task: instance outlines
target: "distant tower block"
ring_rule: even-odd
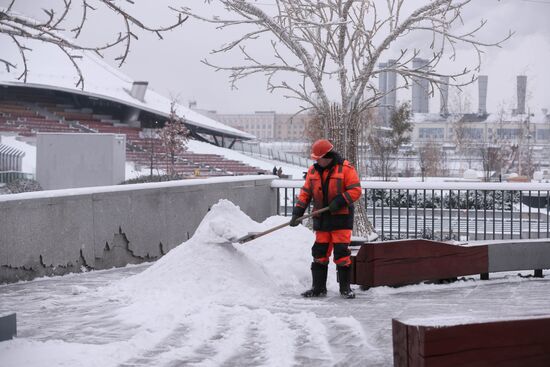
[[[380,100],[379,107],[380,105],[380,113],[383,120],[386,124],[389,121],[391,114],[395,108],[396,104],[396,93],[397,75],[395,71],[384,71],[379,74],[379,91],[383,96]],[[390,68],[395,65],[396,61],[394,60],[390,60],[386,63],[380,63],[378,68],[383,69]]]
[[[382,96],[380,100],[379,101],[380,106],[386,106],[386,102],[387,96],[386,97],[387,89],[387,73],[388,72],[384,71],[378,74],[379,87],[379,91]],[[381,63],[378,65],[380,69],[386,69],[387,65],[387,63]]]
[[[478,80],[478,114],[483,115],[487,114],[487,98],[488,80],[488,76],[486,75],[479,75]]]
[[[388,94],[387,95],[386,103],[388,107],[392,110],[394,110],[396,106],[396,93],[397,75],[395,71],[388,71],[387,76],[387,82],[386,89]],[[388,68],[395,67],[396,61],[390,59],[387,64]]]
[[[428,80],[421,78],[417,77],[413,77],[412,94],[412,113],[429,113],[429,84]],[[427,71],[428,67],[429,61],[425,59],[415,58],[412,62],[414,70],[423,71]]]
[[[445,76],[440,78],[440,114],[445,115],[449,114],[448,103],[449,81],[451,79],[447,76]]]
[[[525,114],[526,108],[525,110],[526,94],[527,80],[527,76],[523,75],[519,75],[518,77],[517,75],[517,108],[516,113],[519,114]]]

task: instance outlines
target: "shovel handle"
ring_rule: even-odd
[[[258,233],[253,236],[248,237],[244,242],[248,242],[249,241],[260,237],[268,234],[277,230],[285,227],[289,225],[290,225],[290,220],[289,222],[281,224],[277,226],[267,230],[263,232]],[[315,211],[298,218],[297,220],[301,221],[305,219],[309,218],[318,214],[320,214],[329,210],[329,206]]]

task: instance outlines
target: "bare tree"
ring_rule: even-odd
[[[479,70],[483,48],[490,46],[498,46],[512,35],[511,33],[499,40],[488,42],[478,39],[477,35],[487,22],[483,20],[472,29],[463,29],[461,13],[473,0],[433,0],[413,10],[405,0],[374,1],[354,0],[274,0],[274,6],[263,8],[262,4],[236,0],[206,0],[206,3],[220,3],[227,12],[221,16],[205,17],[198,9],[180,8],[184,14],[215,24],[221,29],[236,26],[245,26],[241,36],[213,51],[213,53],[239,52],[245,61],[240,65],[219,65],[204,59],[204,63],[218,70],[228,70],[232,87],[241,79],[256,74],[266,75],[268,91],[282,91],[286,97],[302,101],[302,110],[313,109],[322,119],[322,126],[326,138],[339,142],[336,146],[353,164],[357,163],[360,117],[362,112],[378,105],[383,95],[376,86],[376,79],[379,73],[393,71],[405,81],[399,88],[409,87],[414,77],[428,79],[431,92],[436,88],[442,76],[449,76],[450,85],[466,85],[474,79],[472,74]],[[443,74],[434,71],[438,64],[444,57],[454,58],[458,47],[471,50],[477,57],[478,63],[472,67],[459,66],[459,71]],[[426,34],[427,40],[422,50],[402,48],[393,64],[375,71],[377,64],[397,42],[422,33]],[[254,53],[255,42],[271,45],[272,57],[262,58]],[[413,58],[430,54],[429,60],[420,68],[411,67]],[[336,130],[343,138],[332,136],[328,128],[331,119],[345,128]],[[338,109],[333,108],[334,99],[330,96],[335,92]]]
[[[532,129],[530,120],[531,114],[528,112],[526,117],[521,119],[519,129],[520,132],[518,142],[519,153],[518,158],[518,173],[523,176],[532,177],[533,174],[537,167],[534,160],[534,151],[532,143],[534,133],[535,133]]]
[[[328,130],[329,118],[335,119],[347,128],[337,132],[344,135],[344,146],[336,146],[355,164],[358,134],[356,134],[360,113],[377,105],[382,95],[375,85],[375,80],[379,73],[393,71],[402,77],[405,83],[398,88],[409,87],[413,77],[426,78],[430,83],[431,91],[438,86],[441,76],[450,76],[450,85],[465,85],[472,81],[471,75],[478,70],[479,64],[472,67],[460,67],[460,71],[448,74],[436,73],[435,68],[443,57],[454,57],[457,47],[469,46],[479,57],[486,46],[498,46],[512,34],[497,42],[487,42],[476,39],[476,35],[486,25],[484,20],[474,28],[466,31],[460,27],[462,11],[472,0],[433,0],[411,11],[403,0],[395,0],[384,2],[349,0],[330,0],[321,2],[309,0],[275,0],[275,6],[264,11],[261,5],[238,0],[206,0],[222,4],[230,15],[207,18],[188,8],[179,9],[185,14],[217,25],[222,29],[234,26],[247,26],[241,37],[219,47],[212,53],[240,52],[245,60],[242,65],[230,66],[216,65],[205,59],[204,63],[217,69],[229,71],[232,87],[241,79],[256,74],[265,74],[267,78],[267,87],[269,91],[283,90],[288,98],[294,98],[303,102],[302,109],[314,109],[323,118],[322,123],[327,139],[336,140]],[[412,60],[422,54],[420,49],[402,49],[396,61],[386,68],[374,70],[380,59],[394,43],[416,33],[426,33],[428,37],[423,52],[432,55],[425,65],[416,69],[411,67]],[[267,37],[273,51],[273,56],[265,59],[255,55],[253,49],[254,42],[265,42]],[[335,116],[330,113],[333,103],[329,96],[334,88],[334,77],[337,81],[339,114]],[[283,76],[288,73],[298,76],[300,80],[294,83]]]
[[[500,173],[503,166],[504,152],[502,148],[499,144],[483,144],[479,151],[481,157],[484,174],[485,181],[491,181],[491,177],[492,177],[498,173]]]
[[[375,127],[368,139],[368,143],[371,150],[371,160],[370,164],[375,175],[381,176],[384,180],[388,180],[392,175],[395,162],[398,158],[399,150],[404,144],[408,144],[411,139],[410,133],[413,129],[410,119],[411,112],[409,104],[402,104],[391,115],[389,127],[380,126],[377,128]]]
[[[187,150],[187,144],[189,133],[188,129],[184,126],[184,119],[178,116],[175,107],[175,102],[172,102],[170,115],[164,126],[161,130],[159,134],[160,139],[168,159],[169,160],[168,173],[174,177],[177,173],[175,167],[177,156]]]
[[[324,137],[322,125],[321,117],[313,112],[308,114],[308,119],[306,122],[304,132],[304,139],[310,144],[306,144],[304,148],[304,154],[309,157],[311,149],[311,144],[317,140]]]
[[[426,176],[441,176],[443,171],[445,170],[445,154],[443,150],[441,145],[432,140],[430,140],[418,148],[418,159],[423,181]]]
[[[154,33],[161,39],[164,32],[174,29],[180,26],[187,18],[183,13],[170,8],[166,9],[174,13],[174,20],[167,25],[153,26],[148,25],[141,19],[133,14],[134,1],[128,0],[121,6],[110,0],[64,0],[52,3],[52,7],[43,9],[43,16],[38,19],[34,19],[17,11],[18,5],[21,1],[11,0],[6,7],[0,6],[0,36],[8,37],[19,50],[19,60],[6,59],[0,56],[0,63],[4,65],[8,72],[15,72],[19,73],[18,79],[26,82],[29,71],[27,63],[28,53],[33,50],[25,44],[27,40],[37,40],[57,48],[64,53],[73,66],[79,77],[77,85],[84,89],[84,78],[77,60],[83,56],[77,51],[90,51],[102,57],[105,51],[120,46],[116,60],[120,66],[126,61],[133,41],[138,39],[138,31]],[[100,11],[106,11],[119,17],[121,30],[118,34],[114,34],[112,39],[99,44],[95,43],[89,44],[82,41],[82,34],[86,32],[85,26],[94,13]],[[72,14],[80,10],[79,20],[75,26]],[[36,7],[39,11],[43,5],[37,3]]]
[[[451,100],[450,106],[451,116],[451,123],[453,136],[453,140],[456,146],[456,151],[460,161],[460,166],[459,170],[461,175],[464,169],[463,166],[464,160],[467,159],[468,163],[468,168],[471,168],[471,162],[472,158],[471,149],[472,144],[470,134],[468,134],[468,123],[465,118],[465,114],[471,111],[471,105],[469,96],[460,90],[456,90],[456,92]]]

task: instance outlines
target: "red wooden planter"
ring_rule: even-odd
[[[392,286],[409,284],[427,280],[437,280],[475,274],[488,273],[488,245],[474,246],[463,246],[421,239],[401,240],[378,243],[367,243],[361,246],[357,254],[353,258],[354,269],[352,283],[368,287],[388,285]]]
[[[529,319],[485,322],[446,326],[433,326],[413,325],[392,319],[394,366],[422,367],[437,366],[477,366],[522,367],[526,366],[535,367],[550,367],[550,317]]]

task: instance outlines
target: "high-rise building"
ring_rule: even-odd
[[[441,81],[439,86],[440,90],[440,114],[443,115],[448,115],[449,111],[448,105],[449,91],[449,79],[451,79],[447,76],[444,76],[440,78]]]
[[[379,109],[381,117],[385,124],[387,124],[396,106],[397,86],[397,73],[390,69],[396,65],[396,60],[389,59],[387,63],[380,63],[378,67],[382,70],[387,69],[379,73],[379,92],[382,96],[379,103]]]
[[[418,77],[413,77],[412,90],[412,113],[429,113],[429,81],[426,79]],[[412,60],[413,65],[413,69],[417,71],[427,71],[429,62],[427,59],[416,58]]]
[[[525,114],[526,112],[525,103],[526,105],[526,94],[527,80],[527,76],[523,75],[518,75],[517,78],[517,105],[516,114]]]
[[[483,115],[487,114],[487,98],[488,80],[488,76],[486,75],[479,75],[478,80],[478,114]]]

